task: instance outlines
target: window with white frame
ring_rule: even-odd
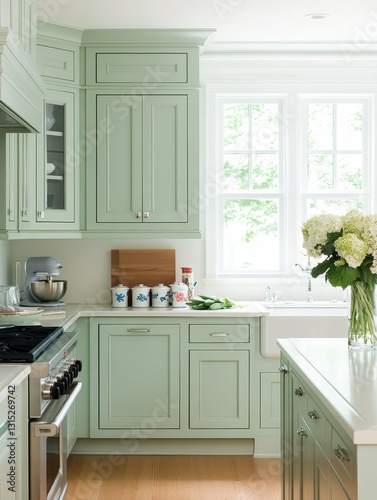
[[[300,226],[307,218],[320,213],[344,213],[354,207],[366,212],[371,210],[372,188],[372,112],[373,100],[371,95],[306,95],[289,93],[285,95],[237,95],[217,94],[215,110],[218,125],[215,140],[216,195],[213,200],[208,219],[210,236],[208,245],[212,248],[216,263],[216,277],[240,277],[270,275],[285,276],[298,257],[301,247]]]

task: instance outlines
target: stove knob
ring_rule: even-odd
[[[72,382],[74,378],[77,377],[78,373],[78,369],[76,365],[73,361],[74,360],[70,360],[63,365],[63,369],[68,371],[71,374]]]
[[[59,387],[60,395],[62,395],[66,392],[67,386],[67,382],[60,377],[59,378],[54,384],[58,389]]]
[[[82,370],[82,361],[77,359],[76,358],[75,363],[78,368],[78,372],[81,372]]]
[[[54,400],[60,399],[60,398],[62,394],[59,384],[58,386],[56,381],[52,386],[50,391],[51,397],[51,399]]]
[[[71,365],[69,369],[73,374],[74,378],[76,378],[77,377],[79,372],[78,367],[75,363]]]
[[[57,379],[56,382],[60,384],[62,389],[62,394],[64,394],[67,390],[69,386],[69,380],[65,375],[64,373],[60,373],[57,375]]]
[[[66,369],[63,373],[64,375],[68,380],[68,387],[72,384],[73,380],[74,376],[73,378],[73,373],[71,371],[67,370]]]

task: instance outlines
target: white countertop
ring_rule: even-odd
[[[355,444],[377,444],[377,351],[360,352],[348,350],[347,339],[340,338],[312,339],[279,339],[278,344],[309,380],[316,393],[328,409],[336,418]]]
[[[123,308],[115,308],[108,304],[68,304],[61,306],[50,308],[45,306],[41,319],[41,323],[45,326],[52,325],[68,327],[80,317],[119,317],[123,318],[142,317],[148,318],[159,317],[189,317],[193,318],[210,317],[216,318],[249,317],[259,317],[269,315],[269,311],[259,302],[238,302],[239,306],[233,309],[215,310],[216,311],[206,310],[202,311],[194,310],[186,306],[182,308],[175,308],[171,307],[163,308],[135,308],[131,307]]]

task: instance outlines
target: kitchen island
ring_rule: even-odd
[[[375,471],[375,465],[377,457],[377,351],[364,352],[350,351],[345,339],[282,339],[278,341],[281,351],[282,429],[283,485],[284,499],[301,498],[327,498],[369,500],[374,497],[377,489],[377,477]]]

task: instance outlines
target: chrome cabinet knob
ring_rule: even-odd
[[[308,415],[310,418],[315,420],[320,418],[318,414],[315,410],[312,410],[308,412]]]
[[[308,437],[308,434],[307,434],[305,429],[303,427],[299,427],[296,431],[297,434],[302,437]]]
[[[333,450],[334,453],[339,460],[346,461],[350,461],[350,458],[346,449],[341,447],[338,443],[338,445],[337,448]]]
[[[303,396],[304,392],[302,388],[300,387],[294,389],[294,394],[300,397],[301,396]]]
[[[278,371],[283,374],[287,374],[288,372],[288,367],[285,365],[284,365],[280,367],[279,366]]]

